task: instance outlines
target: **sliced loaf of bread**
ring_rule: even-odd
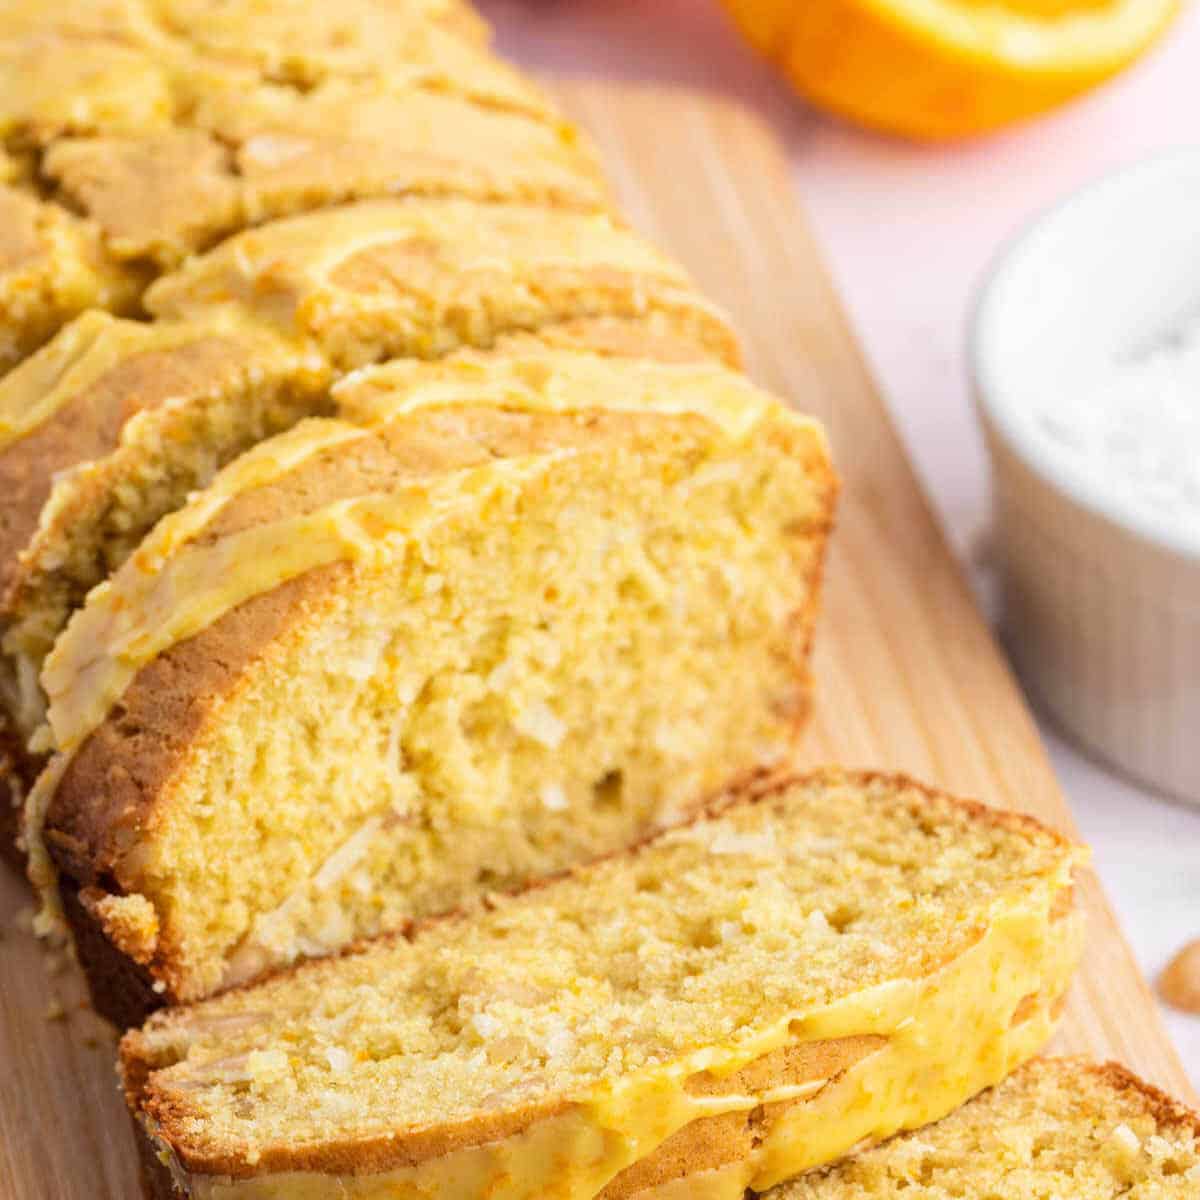
[[[896,1138],[825,1170],[815,1171],[769,1193],[765,1200],[931,1200],[1035,1200],[1193,1200],[1200,1195],[1200,1117],[1116,1064],[1097,1065],[1074,1059],[1038,1059],[931,1128]],[[739,1200],[741,1191],[722,1190],[714,1173],[691,1195]]]
[[[835,488],[822,430],[712,361],[666,363],[532,347],[432,364],[399,364],[361,373],[339,388],[339,404],[357,421],[311,420],[243,455],[153,534],[74,616],[43,669],[56,757],[29,804],[31,869],[44,887],[51,881],[45,846],[66,875],[65,898],[95,978],[111,974],[115,950],[141,1006],[197,998],[305,955],[329,953],[354,940],[615,849],[786,752],[808,707],[806,663]],[[129,986],[98,983],[97,1007],[127,1022]]]
[[[69,4],[12,0],[0,15],[0,370],[37,349],[68,321],[89,307],[137,316],[140,295],[157,273],[232,233],[281,213],[317,208],[352,197],[411,194],[461,195],[596,208],[609,202],[593,152],[537,87],[487,50],[484,24],[467,4],[385,0],[346,0],[334,5],[258,0],[253,4],[213,4],[206,0],[74,0]]]
[[[406,939],[387,937],[346,956],[303,965],[252,988],[158,1015],[122,1041],[121,1065],[127,1097],[146,1141],[157,1193],[223,1199],[370,1197],[541,1200],[709,1195],[693,1185],[719,1171],[737,1197],[838,1158],[858,1144],[938,1119],[1030,1057],[1046,1040],[1080,950],[1080,920],[1072,905],[1072,874],[1081,852],[1030,820],[948,798],[900,778],[830,773],[765,782],[637,848],[469,913],[429,922]]]

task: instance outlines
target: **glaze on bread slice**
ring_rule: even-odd
[[[1200,1194],[1200,1117],[1116,1064],[1097,1065],[1074,1059],[1039,1059],[931,1128],[896,1138],[823,1171],[816,1171],[770,1193],[766,1200],[890,1200],[898,1195],[915,1200],[959,1200],[964,1197],[986,1197],[990,1200],[1030,1200],[1035,1197],[1059,1197],[1071,1200],[1192,1200]]]
[[[808,706],[806,665],[835,485],[821,428],[712,362],[663,364],[554,349],[515,355],[470,355],[446,364],[398,364],[360,375],[339,389],[339,404],[360,422],[310,421],[244,455],[155,532],[73,618],[42,671],[58,758],[39,783],[30,806],[32,869],[45,880],[39,821],[74,902],[163,1001],[194,999],[305,955],[314,955],[628,844],[668,814],[686,809],[786,751]]]
[[[730,364],[738,361],[738,348],[726,322],[696,291],[681,268],[611,217],[516,204],[483,204],[466,200],[371,200],[280,220],[235,236],[155,283],[146,296],[148,310],[162,318],[181,319],[221,309],[256,323],[269,323],[318,350],[337,368],[348,369],[400,355],[433,358],[462,346],[488,347],[502,334],[533,329],[567,318],[664,316]]]
[[[160,1172],[160,1192],[235,1200],[264,1197],[605,1197],[693,1195],[689,1179],[723,1169],[740,1196],[836,1158],[860,1142],[938,1119],[1031,1056],[1046,1039],[1080,949],[1080,920],[1071,903],[1072,872],[1081,852],[1027,819],[952,799],[898,777],[829,773],[765,783],[640,847],[471,913],[431,922],[405,940],[392,937],[189,1008],[165,1011],[121,1043],[125,1091]]]

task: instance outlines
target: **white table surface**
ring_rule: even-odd
[[[967,561],[987,607],[986,543],[988,519],[987,464],[968,398],[963,346],[971,298],[993,254],[1032,214],[1089,179],[1167,148],[1200,141],[1200,9],[1192,3],[1166,43],[1133,70],[1089,98],[1030,126],[979,142],[948,148],[915,147],[867,135],[820,117],[794,98],[740,43],[714,0],[480,0],[507,55],[530,68],[553,73],[618,76],[720,89],[757,109],[775,128],[793,156],[795,177],[849,314],[954,548]],[[1187,939],[1200,936],[1200,811],[1160,800],[1085,758],[1041,722],[1055,766],[1142,968],[1151,979]],[[1200,1018],[1167,1012],[1170,1029],[1193,1080],[1200,1086]]]

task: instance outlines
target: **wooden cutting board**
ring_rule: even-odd
[[[1026,708],[933,519],[846,324],[792,188],[782,152],[749,113],[708,96],[596,84],[563,86],[564,101],[598,139],[624,207],[634,223],[687,263],[708,293],[729,309],[744,338],[754,377],[827,422],[844,486],[817,658],[818,711],[803,752],[809,760],[901,769],[961,793],[1035,814],[1063,831],[1075,828]],[[72,969],[55,972],[15,916],[29,898],[17,877],[0,867],[0,1200],[133,1200],[138,1195],[132,1141],[113,1072],[113,1037],[85,1007]],[[1182,1097],[1189,1086],[1113,916],[1094,879],[1085,888],[1091,942],[1056,1048],[1121,1061]]]

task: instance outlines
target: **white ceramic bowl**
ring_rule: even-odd
[[[1200,522],[1174,521],[1131,503],[1055,445],[1035,416],[1061,396],[1077,404],[1103,377],[1108,366],[1159,345],[1172,328],[1200,315],[1200,147],[1142,164],[1085,189],[1033,224],[1001,257],[982,291],[971,330],[970,353],[977,401],[993,462],[995,519],[1007,640],[1024,680],[1051,715],[1083,744],[1132,775],[1174,796],[1200,803]]]

